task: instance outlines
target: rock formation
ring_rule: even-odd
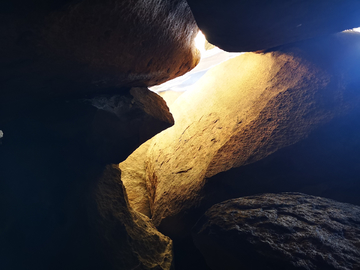
[[[360,96],[360,34],[345,33],[329,36],[327,34],[360,25],[359,14],[360,7],[358,1],[300,1],[264,3],[260,2],[209,1],[203,9],[201,1],[189,0],[193,11],[184,0],[7,0],[0,4],[0,269],[70,270],[210,270],[203,257],[192,241],[191,229],[202,214],[215,204],[228,199],[268,192],[296,191],[359,204],[360,144],[359,108]],[[199,30],[192,15],[192,10],[209,40],[229,50],[263,50],[256,53],[247,53],[210,70],[190,91],[180,95],[171,91],[162,94],[169,102],[176,121],[175,126],[153,137],[157,133],[173,125],[174,121],[164,100],[146,88],[184,74],[198,63],[200,57],[194,39]],[[313,254],[330,257],[325,267],[337,264],[348,270],[358,268],[357,253],[350,247],[359,235],[349,236],[359,226],[349,219],[347,224],[339,215],[351,216],[340,203],[301,195],[325,210],[315,221],[326,225],[321,232],[330,238],[328,229],[338,222],[347,234],[333,236],[341,245],[332,250],[309,246],[303,260],[309,269],[322,261]],[[196,239],[210,266],[221,263],[216,257],[209,259],[199,233]],[[286,266],[299,263],[299,255],[284,256]],[[306,218],[313,218],[319,210],[300,204],[306,208]],[[316,240],[317,227],[310,225],[305,233]],[[218,253],[223,255],[228,246],[222,245]],[[326,221],[326,216],[336,217],[339,221]],[[252,224],[247,219],[242,231]],[[333,214],[327,209],[342,209]],[[348,249],[350,255],[346,257],[343,247]],[[295,197],[300,195],[289,194],[280,196]],[[260,265],[264,257],[256,257]],[[239,263],[246,265],[246,258]]]
[[[94,0],[16,0],[2,2],[0,10],[0,180],[0,266],[5,269],[55,270],[74,269],[80,270],[117,269],[170,269],[172,264],[172,241],[158,232],[149,219],[131,208],[123,191],[120,172],[108,164],[121,162],[142,143],[173,124],[173,119],[163,99],[146,88],[181,75],[194,67],[199,60],[199,53],[193,42],[198,30],[186,1]]]
[[[113,96],[101,95],[89,99],[71,100],[34,104],[32,110],[27,110],[25,115],[15,116],[0,122],[4,135],[0,149],[0,236],[1,264],[4,269],[28,269],[45,270],[84,269],[88,270],[109,269],[131,270],[138,265],[142,265],[140,269],[170,269],[172,257],[171,240],[158,233],[147,218],[128,207],[126,193],[123,192],[120,171],[106,165],[110,163],[117,163],[124,160],[139,145],[161,130],[173,124],[173,120],[163,99],[145,88],[133,88]],[[112,236],[111,241],[106,236]]]
[[[309,270],[332,269],[347,270],[360,268],[360,207],[323,198],[297,193],[284,193],[280,194],[266,194],[233,199],[217,204],[210,208],[194,227],[194,241],[205,257],[212,270],[253,269],[285,270],[305,269]]]
[[[358,125],[351,126],[360,114],[359,107],[360,96],[357,90],[360,86],[358,74],[360,59],[360,35],[353,33],[343,33],[282,47],[278,50],[264,54],[248,53],[226,62],[212,69],[188,92],[179,97],[170,108],[177,124],[153,138],[148,155],[146,173],[150,186],[152,219],[162,232],[173,237],[189,230],[199,215],[193,211],[201,205],[202,212],[215,203],[234,197],[256,194],[266,188],[272,188],[273,180],[264,175],[259,179],[248,178],[246,173],[236,173],[231,177],[221,177],[220,173],[237,167],[254,166],[263,160],[277,157],[286,162],[291,155],[303,160],[303,164],[313,156],[318,156],[316,146],[323,144],[322,149],[329,149],[322,157],[329,156],[331,160],[327,159],[313,160],[312,168],[325,168],[329,170],[321,176],[313,174],[311,179],[317,184],[336,183],[326,195],[346,197],[344,190],[337,190],[336,186],[345,181],[353,184],[353,189],[359,191],[359,185],[354,178],[359,172],[356,165],[359,160],[356,154],[359,148],[359,132]],[[304,178],[294,177],[299,183],[293,182],[291,174],[286,176],[285,190],[277,182],[273,187],[284,191],[294,191],[313,185]],[[337,163],[349,163],[347,175],[335,174]],[[291,152],[282,156],[281,153],[296,147],[308,152],[302,156],[296,156],[298,152]],[[286,173],[286,167],[271,167],[275,175],[279,172]],[[261,174],[262,166],[257,166],[255,170]],[[346,125],[351,133],[342,130]],[[335,138],[331,132],[339,130]],[[316,193],[316,190],[310,188],[309,193]],[[254,189],[246,189],[254,183]],[[306,174],[307,167],[301,170]]]
[[[92,220],[98,236],[101,242],[101,250],[113,265],[114,269],[149,269],[170,270],[172,266],[172,241],[167,237],[159,233],[149,218],[131,209],[128,204],[126,192],[121,181],[121,174],[119,169],[114,165],[106,168],[97,185],[94,192],[94,198],[95,204],[90,212]]]
[[[360,26],[360,3],[355,0],[350,0],[342,1],[334,0],[330,1],[322,0],[313,1],[309,0],[304,1],[296,0],[290,2],[285,0],[268,1],[262,0],[235,1],[229,0],[222,1],[216,0],[207,1],[197,0],[187,0],[190,6],[199,27],[206,36],[209,42],[227,51],[234,51],[239,52],[264,50],[289,43],[338,32]]]
[[[119,1],[115,0],[100,1],[96,0],[52,0],[48,1],[36,0],[16,0],[5,3],[0,12],[0,83],[0,115],[14,114],[17,110],[38,100],[44,100],[62,97],[82,97],[90,93],[116,93],[119,87],[129,86],[151,86],[172,79],[185,73],[196,66],[199,60],[199,51],[195,48],[194,39],[198,30],[189,8],[185,0],[154,0],[150,1],[134,0]],[[9,107],[9,100],[16,101],[18,108]]]
[[[119,167],[121,171],[121,179],[124,184],[126,188],[127,194],[129,201],[130,206],[135,210],[151,218],[150,201],[149,191],[146,183],[145,164],[145,159],[151,140],[149,140],[136,149],[126,160],[119,164]]]

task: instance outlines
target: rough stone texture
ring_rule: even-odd
[[[182,0],[169,1],[165,0],[153,0],[149,1],[137,0],[120,1],[114,0],[99,1],[95,0],[85,0],[70,6],[66,11],[52,14],[47,18],[50,23],[44,35],[46,46],[62,55],[74,57],[80,62],[89,64],[96,69],[105,71],[106,75],[114,80],[113,84],[122,83],[155,85],[185,73],[194,67],[200,59],[193,42],[197,32],[197,27],[186,1]],[[119,74],[123,75],[123,81],[119,81]]]
[[[112,263],[115,269],[123,270],[142,269],[167,270],[171,269],[172,261],[172,243],[171,239],[159,233],[149,218],[144,215],[133,210],[129,205],[124,187],[121,181],[121,173],[119,169],[115,164],[106,168],[95,189],[95,197],[96,205],[90,218],[97,229],[98,235],[102,243],[102,250]]]
[[[145,157],[147,153],[151,140],[150,139],[135,150],[126,160],[119,164],[119,167],[121,171],[121,179],[126,189],[127,194],[130,206],[135,210],[151,218],[149,195],[146,182],[145,163]]]
[[[119,167],[122,173],[121,179],[126,189],[130,206],[135,210],[151,218],[150,202],[149,193],[148,189],[152,188],[147,186],[146,175],[146,166],[145,162],[148,150],[151,143],[151,139],[150,139],[135,150],[126,160],[119,164]],[[159,94],[165,101],[168,106],[169,106],[184,92],[166,91],[164,92],[160,92]]]
[[[251,269],[283,270],[302,269],[307,270],[334,269],[349,270],[360,269],[360,207],[323,198],[311,196],[299,193],[284,193],[280,194],[267,194],[234,199],[217,204],[210,208],[195,226],[193,235],[196,246],[200,249],[210,267],[214,270]]]
[[[360,2],[356,0],[348,0],[344,1],[340,0],[290,0],[278,0],[274,1],[258,0],[239,1],[227,0],[212,0],[208,1],[196,0],[187,0],[199,27],[206,36],[209,42],[227,51],[235,51],[239,52],[263,50],[289,43],[338,32],[360,26]]]
[[[137,218],[133,223],[139,226],[148,226],[149,235],[145,237],[144,227],[134,227],[131,238],[123,233],[124,240],[118,235],[116,239],[119,243],[113,241],[114,249],[129,242],[138,254],[123,258],[123,263],[130,268],[122,268],[120,251],[115,257],[104,254],[102,247],[111,249],[108,244],[101,245],[95,232],[101,232],[101,225],[96,231],[93,225],[100,221],[106,226],[117,226],[116,215],[100,205],[98,212],[92,195],[94,189],[105,188],[98,185],[99,178],[107,183],[101,176],[108,162],[119,162],[125,160],[129,154],[151,136],[172,124],[172,118],[163,100],[155,94],[143,88],[132,88],[112,96],[101,95],[87,99],[62,101],[33,104],[32,108],[19,116],[0,121],[0,129],[4,134],[0,148],[0,269],[58,270],[99,270],[132,269],[143,261],[144,265],[141,269],[168,269],[166,253],[171,243],[167,239],[156,233],[148,223],[148,219],[130,209],[126,216]],[[152,250],[149,246],[142,247],[141,242],[145,245],[151,237],[153,246],[159,236],[158,255],[152,254],[153,259],[147,257],[143,250]],[[112,198],[102,198],[100,193],[99,202],[119,199],[119,194]],[[138,237],[144,236],[144,242],[134,236],[137,229],[141,233]],[[123,254],[127,254],[129,246],[125,245]],[[119,215],[124,213],[127,206],[124,205]],[[105,220],[109,217],[114,216],[114,220]],[[156,110],[148,106],[157,106]],[[114,233],[109,229],[106,233]],[[154,267],[157,262],[160,267]]]
[[[331,163],[324,162],[320,159],[313,159],[312,169],[319,166],[327,171],[321,179],[326,184],[334,181],[338,186],[344,181],[353,183],[354,193],[359,192],[358,171],[359,127],[357,119],[359,119],[360,83],[358,75],[360,59],[360,35],[355,33],[342,33],[331,36],[307,41],[283,47],[275,51],[264,54],[247,53],[226,62],[212,69],[188,92],[179,97],[171,107],[176,123],[173,127],[157,135],[152,141],[147,160],[147,178],[150,188],[152,219],[161,232],[172,237],[188,232],[201,213],[215,203],[231,198],[239,193],[248,192],[246,186],[251,185],[254,179],[239,175],[222,185],[223,178],[216,178],[219,173],[237,167],[243,167],[276,155],[281,150],[301,142],[312,136],[316,137],[311,143],[301,145],[308,151],[301,158],[305,161],[317,153],[316,145],[321,142],[327,150],[321,157],[330,156]],[[346,175],[333,174],[338,168],[337,164],[348,164]],[[258,193],[266,181],[260,179],[248,195]],[[301,180],[295,189],[286,189],[281,191],[297,191],[299,187],[309,186],[305,179],[295,178]],[[346,191],[340,190],[333,186],[330,194],[342,194],[346,198]],[[353,122],[352,132],[348,133],[342,129],[344,125],[351,127]],[[334,138],[331,133],[327,134],[328,130],[338,130]],[[285,172],[286,167],[272,169]],[[287,177],[287,183],[292,183],[292,178]],[[257,167],[256,171],[261,171],[263,167]],[[312,179],[316,179],[319,175],[312,175]],[[265,187],[273,186],[270,181]],[[304,166],[302,172],[308,169]]]
[[[30,106],[34,100],[44,100],[66,96],[81,97],[90,93],[113,93],[118,91],[118,87],[129,86],[148,86],[158,84],[183,74],[195,67],[199,60],[199,54],[193,42],[198,30],[190,10],[185,0],[153,0],[149,1],[137,0],[120,1],[116,0],[52,0],[48,1],[38,0],[16,0],[3,2],[0,12],[0,115],[11,114],[25,106]],[[8,101],[17,101],[18,108],[9,107]]]

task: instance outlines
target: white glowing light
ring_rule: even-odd
[[[0,130],[0,140],[3,136],[3,132],[4,131]]]
[[[174,79],[168,81],[160,85],[154,86],[149,88],[150,90],[158,93],[161,92],[170,91],[183,92],[191,88],[191,86],[197,82],[209,69],[223,62],[228,60],[241,54],[242,53],[230,53],[222,50],[217,47],[214,47],[206,51],[206,38],[200,30],[195,39],[195,45],[201,53],[200,61],[196,67],[189,72],[181,76]]]
[[[346,32],[351,32],[355,31],[356,32],[360,32],[360,27],[356,28],[354,28],[343,31]]]
[[[206,39],[204,35],[200,30],[194,40],[195,41],[195,45],[202,55],[203,54],[206,52],[205,46],[206,42]]]

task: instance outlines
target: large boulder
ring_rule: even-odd
[[[32,108],[19,115],[0,122],[2,137],[0,143],[0,264],[3,269],[56,270],[70,269],[85,270],[118,270],[134,269],[138,264],[140,269],[169,269],[171,262],[171,241],[156,231],[147,217],[137,213],[128,206],[126,195],[122,188],[120,170],[105,166],[112,162],[117,163],[122,161],[142,143],[158,132],[173,124],[173,120],[163,99],[145,88],[131,88],[112,96],[108,95],[94,96],[88,99],[78,99],[45,103],[35,103]],[[111,241],[107,242],[106,236],[111,236]]]
[[[343,1],[339,0],[304,0],[291,0],[293,1],[279,0],[274,1],[258,0],[237,1],[229,0],[213,0],[209,1],[195,0],[187,0],[199,27],[206,36],[209,42],[225,50],[238,52],[263,50],[289,43],[338,32],[360,26],[360,3],[356,0],[347,0]]]
[[[351,270],[360,268],[360,207],[323,198],[297,193],[284,193],[280,194],[267,194],[233,199],[217,204],[210,208],[194,227],[193,234],[195,243],[202,253],[212,270],[228,270],[245,269],[260,270],[264,269],[273,270],[293,270],[298,269],[315,270],[326,269]]]
[[[9,100],[15,100],[20,107],[30,103],[35,99],[46,99],[66,96],[81,97],[90,93],[105,93],[116,92],[119,87],[128,86],[149,86],[161,83],[181,75],[195,67],[199,60],[199,53],[194,42],[198,29],[191,12],[185,0],[170,1],[166,0],[145,1],[141,0],[128,0],[124,1],[112,0],[99,1],[95,0],[52,0],[48,1],[38,0],[15,0],[2,3],[0,13],[0,107],[2,116]]]
[[[275,51],[264,54],[247,53],[230,60],[210,70],[192,89],[178,98],[171,107],[175,120],[175,125],[152,139],[147,158],[147,178],[150,188],[152,219],[162,232],[173,237],[188,233],[200,214],[214,204],[230,198],[259,193],[265,189],[269,192],[284,191],[297,191],[304,189],[311,194],[318,194],[323,190],[317,186],[330,185],[325,196],[332,198],[341,198],[348,202],[360,204],[358,196],[348,196],[347,188],[351,188],[353,194],[358,194],[360,187],[358,180],[359,170],[360,129],[358,120],[360,115],[360,83],[358,72],[360,65],[360,34],[352,33],[341,33],[331,36],[307,41],[282,47]],[[259,174],[248,175],[243,171],[250,166],[255,166],[253,171]],[[278,166],[265,167],[272,157],[276,158]],[[294,159],[293,167],[298,170],[287,171],[287,163]],[[265,168],[273,174],[261,173]],[[277,176],[282,175],[282,181],[277,182]],[[301,169],[302,177],[295,176]]]

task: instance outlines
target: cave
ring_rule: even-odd
[[[235,1],[231,0],[4,0],[0,8],[0,269],[11,270],[280,270],[360,270],[360,2],[356,0]]]

